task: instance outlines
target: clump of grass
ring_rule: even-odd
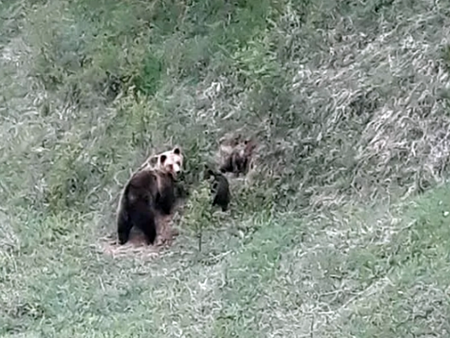
[[[181,143],[187,150],[189,171],[186,178],[192,188],[199,181],[196,163],[204,163],[214,152],[215,141],[224,133],[245,126],[247,131],[257,131],[262,144],[261,181],[276,182],[279,205],[288,206],[301,201],[300,206],[324,206],[324,200],[356,194],[367,197],[389,191],[419,191],[443,178],[449,151],[443,134],[449,121],[443,111],[445,98],[417,96],[421,86],[445,89],[446,73],[438,63],[434,69],[428,61],[439,58],[442,48],[422,49],[427,43],[416,34],[417,28],[409,20],[401,30],[414,37],[410,43],[396,33],[392,12],[414,17],[414,11],[390,2],[351,6],[339,5],[323,0],[320,5],[310,2],[272,4],[211,2],[186,4],[156,2],[151,5],[132,0],[127,5],[114,1],[107,5],[93,6],[85,2],[73,4],[61,0],[46,6],[27,7],[27,19],[24,34],[30,47],[33,73],[52,95],[49,101],[61,98],[74,109],[99,109],[89,118],[108,126],[107,133],[101,128],[86,137],[97,140],[97,146],[115,143],[129,146],[113,147],[115,153],[136,152],[140,154],[169,143]],[[59,128],[78,135],[88,116],[56,118],[61,105],[56,103],[46,116]],[[390,62],[388,56],[393,45],[408,45],[399,52],[403,61]],[[376,37],[379,27],[391,33],[388,41]],[[113,107],[121,113],[106,112],[103,106],[115,99]],[[429,31],[426,41],[438,41],[438,36]],[[103,180],[101,189],[109,189],[112,180]],[[426,20],[434,21],[437,16],[430,11]],[[407,99],[404,110],[399,102]],[[99,159],[107,161],[106,156],[104,152]],[[121,161],[125,165],[127,156],[123,155]]]
[[[192,191],[183,211],[183,216],[180,227],[188,229],[198,237],[198,249],[200,253],[202,249],[202,239],[203,231],[210,229],[211,225],[215,225],[211,201],[211,193],[209,185],[207,181],[202,181],[196,189]]]

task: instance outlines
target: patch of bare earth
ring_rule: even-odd
[[[115,258],[131,256],[134,256],[141,259],[151,259],[156,258],[160,254],[162,250],[169,248],[173,243],[174,238],[179,234],[178,230],[173,228],[173,215],[166,216],[158,216],[156,220],[157,224],[157,230],[158,234],[155,242],[152,246],[147,244],[143,233],[135,227],[132,228],[129,241],[123,245],[118,244],[115,232],[100,239],[99,245],[100,249],[104,254],[112,256]]]

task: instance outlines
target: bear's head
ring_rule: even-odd
[[[244,146],[243,155],[248,157],[252,156],[253,151],[256,149],[257,145],[256,140],[251,138],[249,138],[244,141]]]
[[[149,163],[154,169],[161,171],[165,173],[169,173],[175,180],[181,172],[183,167],[183,156],[180,147],[175,147],[173,149],[154,156],[150,158]]]

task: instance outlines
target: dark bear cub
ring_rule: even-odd
[[[227,211],[231,198],[229,187],[229,183],[226,177],[221,173],[213,170],[209,168],[206,168],[205,179],[211,182],[211,192],[214,196],[213,198],[212,205],[221,207],[222,211]]]

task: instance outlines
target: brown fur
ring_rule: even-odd
[[[242,141],[241,135],[236,136],[238,137],[233,138],[229,144],[222,145],[221,152],[223,153],[222,162],[219,169],[222,173],[231,172],[238,176],[242,173],[242,174],[246,175],[250,167],[253,153],[256,147],[256,142],[251,139],[247,139]]]
[[[147,239],[148,244],[153,244],[156,238],[157,234],[155,219],[158,214],[165,215],[169,215],[172,211],[176,201],[175,194],[175,190],[176,172],[172,163],[170,151],[159,155],[153,156],[146,161],[132,176],[125,186],[120,199],[117,214],[117,228],[119,244],[125,244],[129,239],[130,232],[133,226],[137,227],[143,232]],[[181,155],[181,150],[175,147],[177,153],[173,152],[177,157]]]
[[[119,201],[119,206],[117,216],[117,228],[119,244],[124,244],[129,241],[130,232],[133,226],[138,227],[145,235],[148,244],[153,244],[157,234],[155,220],[155,205],[157,197],[157,178],[151,170],[147,169],[142,169],[134,174],[127,183]]]

